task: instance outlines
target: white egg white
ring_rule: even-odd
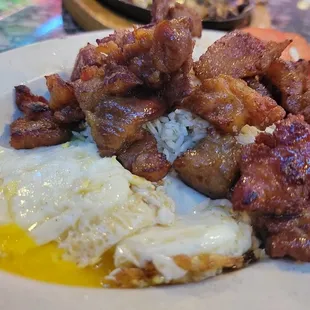
[[[202,254],[216,254],[228,257],[240,257],[252,247],[252,229],[250,225],[241,222],[233,218],[229,209],[218,206],[225,205],[229,205],[229,201],[211,201],[209,198],[206,203],[191,214],[185,215],[177,219],[174,225],[167,227],[153,227],[144,229],[142,232],[126,238],[117,245],[114,258],[114,262],[117,269],[111,273],[111,279],[123,267],[134,265],[138,268],[145,268],[147,263],[151,262],[162,276],[164,276],[166,283],[182,278],[186,275],[187,271],[177,266],[172,257],[179,255],[184,255],[191,257]]]

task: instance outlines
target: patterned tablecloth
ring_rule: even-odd
[[[75,24],[70,15],[63,9],[61,0],[0,0],[0,52],[50,38],[59,37],[83,31],[79,26]],[[269,0],[268,3],[273,27],[280,30],[299,33],[305,37],[310,41],[310,0]]]

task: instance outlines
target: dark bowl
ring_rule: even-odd
[[[256,4],[251,3],[245,7],[242,13],[235,17],[220,21],[214,20],[210,20],[206,19],[202,21],[203,27],[207,29],[226,30],[230,30],[246,26],[250,23],[252,13]],[[134,5],[120,0],[97,0],[101,3],[108,6],[112,9],[124,15],[141,23],[149,23],[151,19],[151,13],[149,9],[144,9],[140,7]]]

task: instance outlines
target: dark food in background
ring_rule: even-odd
[[[250,5],[250,1],[248,0],[226,0],[222,1],[214,0],[186,0],[189,1],[196,1],[205,5],[207,9],[207,12],[205,18],[210,20],[221,21],[236,17],[242,13],[246,7]]]
[[[184,17],[189,18],[192,24],[191,32],[194,37],[201,37],[202,33],[202,23],[200,14],[194,9],[189,7],[184,4],[175,3],[175,1],[169,0],[154,0],[152,6],[152,22],[156,23],[165,20],[169,20],[173,19],[184,18]]]
[[[237,30],[227,34],[210,46],[204,54],[200,57],[198,61],[194,63],[194,70],[198,78],[202,80],[213,78],[221,74],[229,75],[236,78],[240,78],[253,77],[265,73],[273,61],[279,58],[284,50],[291,42],[290,39],[280,43],[272,42],[264,42],[246,33]]]
[[[216,78],[202,81],[201,86],[196,89],[186,98],[182,101],[182,106],[210,122],[217,128],[227,133],[238,134],[242,127],[247,124],[257,127],[262,130],[285,117],[285,112],[274,100],[269,97],[262,97],[259,93],[248,87],[245,81],[224,75],[221,75]]]
[[[250,5],[250,0],[221,0],[223,1],[215,0],[186,0],[183,5],[201,12],[201,16],[200,19],[206,19],[216,21],[222,21],[236,17],[244,12],[244,9]],[[168,5],[172,6],[177,5],[181,5],[175,0],[154,0],[152,5],[149,6],[152,11],[152,16],[167,16],[168,12]],[[139,6],[139,3],[134,0],[124,0],[126,2]]]
[[[144,132],[143,138],[132,144],[125,152],[117,157],[124,167],[130,171],[134,174],[145,178],[150,181],[155,182],[160,180],[164,178],[168,173],[171,167],[171,165],[166,159],[165,155],[158,152],[157,147],[157,143],[154,137],[148,132]]]
[[[254,227],[266,238],[266,251],[272,257],[280,257],[289,256],[301,261],[310,261],[310,221],[309,217],[310,205],[310,125],[305,122],[302,116],[289,115],[288,118],[277,123],[275,132],[271,135],[263,133],[256,138],[256,143],[246,146],[243,153],[241,163],[241,177],[234,189],[232,200],[234,211],[247,211],[252,217]]]
[[[222,135],[213,130],[208,132],[208,135],[195,147],[187,151],[176,159],[173,165],[179,176],[184,182],[198,191],[214,199],[223,198],[227,198],[229,192],[232,186],[238,177],[239,169],[239,164],[241,153],[241,147],[232,135]]]
[[[173,5],[174,1],[172,0],[153,0],[152,3],[152,22],[157,23],[155,22],[159,22],[167,18],[169,13],[170,7]],[[127,1],[133,3],[134,5],[134,1]]]

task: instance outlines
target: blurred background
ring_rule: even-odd
[[[123,0],[127,3],[117,0],[0,0],[0,52],[5,51],[46,39],[65,36],[71,34],[109,28],[124,28],[136,23],[147,23],[150,17],[149,11],[151,0]],[[281,31],[298,33],[310,41],[310,0],[267,0],[263,1],[253,0],[176,0],[180,2],[188,1],[189,6],[196,7],[201,14],[205,28],[220,30],[226,30],[248,26],[263,28],[273,28]]]

